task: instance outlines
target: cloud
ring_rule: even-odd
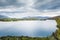
[[[60,6],[59,6],[60,2],[59,0],[1,0],[0,3],[1,3],[0,6],[0,15],[5,15],[6,16],[18,18],[28,16],[48,16],[52,17],[55,16],[60,15],[60,13],[59,8]],[[2,7],[2,5],[3,5],[3,6]]]
[[[28,7],[33,6],[33,8],[40,10],[50,10],[54,9],[55,10],[60,9],[60,0],[0,0],[0,8],[13,7],[13,6],[16,7],[23,7],[27,8]]]
[[[51,17],[55,16],[60,15],[60,11],[53,12],[49,11],[42,12],[36,11],[29,10],[31,11],[29,11],[28,9],[28,12],[22,12],[24,13],[18,12],[14,12],[16,13],[10,12],[7,13],[3,12],[5,13],[0,13],[0,15],[4,15],[12,18],[19,18],[31,16],[47,16]]]
[[[60,7],[60,0],[37,0],[35,3],[35,8],[39,10],[57,10],[58,9],[59,11]]]
[[[13,6],[17,7],[24,6],[26,4],[22,2],[21,2],[18,0],[0,0],[0,7],[6,7]]]

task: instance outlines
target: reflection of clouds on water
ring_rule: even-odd
[[[49,35],[56,30],[56,22],[51,20],[51,21],[19,21],[19,22],[0,22],[0,32],[1,32],[1,34],[0,35],[3,35],[4,34],[4,35],[7,35],[8,34],[8,35],[25,35],[25,36],[46,36]],[[2,34],[2,33],[4,33]],[[42,34],[42,33],[44,33]],[[3,24],[3,25],[2,24]],[[54,30],[53,30],[54,29]]]

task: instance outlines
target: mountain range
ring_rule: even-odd
[[[31,18],[35,18],[44,19],[49,18],[51,17],[43,16],[29,16],[25,17],[21,17],[25,19],[26,18],[27,19]],[[9,17],[4,15],[0,15],[0,18],[11,18]]]
[[[60,16],[48,17],[50,16],[26,16],[28,17],[16,18],[15,19],[19,19],[22,20],[20,19],[27,20],[42,20],[40,19],[44,20],[48,20],[52,19],[52,20],[57,17],[59,17],[60,19]],[[1,18],[12,18],[10,17],[4,15],[0,15],[0,19]],[[13,18],[11,19],[13,19],[15,18]]]
[[[9,18],[9,17],[4,15],[0,15],[0,18]]]
[[[25,19],[46,19],[51,17],[45,16],[29,16],[27,17],[22,17]]]

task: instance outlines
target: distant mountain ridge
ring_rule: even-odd
[[[29,16],[27,17],[23,17],[27,19],[32,18],[42,19],[46,19],[51,17],[43,16],[31,16],[33,17]]]
[[[0,15],[0,18],[9,18],[9,17],[4,15]]]

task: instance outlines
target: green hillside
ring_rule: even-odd
[[[47,19],[43,19],[31,18],[27,18],[29,19],[24,18],[20,19],[21,18],[0,18],[0,21],[23,21],[28,20],[26,21],[31,20],[29,21],[34,20],[39,20],[37,21],[41,20],[39,21],[45,21]]]

